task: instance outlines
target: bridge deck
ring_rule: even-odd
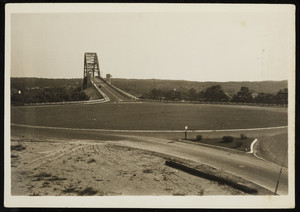
[[[99,87],[101,91],[105,93],[110,99],[111,102],[128,101],[133,101],[129,98],[124,96],[119,93],[114,89],[98,78],[95,77],[94,79],[94,83]]]

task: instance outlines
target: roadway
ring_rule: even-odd
[[[138,136],[127,136],[133,139],[118,141],[118,145],[124,145],[130,147],[148,150],[166,154],[194,161],[199,163],[208,165],[215,168],[237,176],[241,177],[265,188],[271,191],[275,191],[278,178],[281,167],[274,163],[254,157],[254,155],[249,153],[212,147],[201,145],[195,145],[190,143],[178,142],[171,140],[158,138]],[[288,194],[288,168],[283,168],[278,189],[277,194],[284,195]]]
[[[215,148],[202,145],[196,145],[167,139],[151,137],[139,135],[126,135],[121,132],[116,133],[112,132],[100,132],[92,129],[84,132],[85,136],[92,135],[92,138],[98,138],[95,135],[99,134],[99,136],[104,135],[122,137],[122,140],[108,142],[116,142],[120,145],[152,151],[170,155],[194,161],[203,164],[205,164],[243,178],[263,187],[271,191],[275,191],[276,184],[281,167],[276,164],[254,157],[254,155],[238,151]],[[48,137],[61,135],[65,137],[68,133],[70,137],[76,139],[79,133],[84,133],[78,129],[70,129],[41,127],[39,131],[35,131],[34,135],[40,134],[45,131]],[[95,84],[109,97],[111,102],[115,102],[130,101],[130,99],[123,96],[101,80],[95,77],[94,79]],[[277,193],[285,195],[288,194],[288,172],[287,168],[283,168]],[[24,133],[24,129],[31,127],[12,125],[12,131],[16,132],[15,129],[23,128],[23,133]],[[25,132],[28,133],[28,128]]]
[[[271,191],[275,191],[277,181],[281,167],[274,163],[257,158],[252,154],[235,150],[229,150],[184,142],[168,139],[151,137],[147,136],[131,134],[130,135],[126,134],[111,132],[103,132],[91,129],[83,132],[83,130],[77,129],[70,129],[55,127],[40,127],[20,126],[12,125],[12,134],[15,136],[24,136],[24,135],[43,137],[49,139],[50,137],[63,138],[68,140],[81,138],[84,134],[85,139],[91,139],[96,140],[104,138],[107,142],[111,142],[119,145],[152,151],[191,160],[199,163],[208,165],[215,168],[243,178],[263,187]],[[283,168],[278,189],[277,194],[284,195],[288,195],[288,172],[287,168]]]
[[[114,102],[129,101],[130,99],[122,95],[108,85],[98,78],[95,77],[94,79],[94,83],[100,88],[100,90],[106,94],[110,100],[110,102]],[[99,87],[100,86],[102,87]]]

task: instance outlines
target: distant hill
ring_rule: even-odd
[[[140,96],[151,91],[151,90],[155,88],[165,90],[175,89],[179,91],[187,91],[192,88],[196,89],[198,92],[203,90],[211,86],[216,85],[220,85],[227,94],[231,96],[239,91],[242,86],[248,87],[252,93],[257,93],[261,92],[275,94],[281,89],[287,88],[287,80],[281,81],[259,81],[251,82],[247,81],[243,82],[199,82],[195,81],[175,80],[144,79],[129,79],[113,78],[112,81],[113,84],[121,89],[130,93],[136,96]],[[35,78],[11,78],[11,87],[17,89],[24,87],[29,88],[40,88],[63,87],[77,87],[81,86],[82,82],[82,78],[63,79]]]
[[[239,91],[242,86],[248,87],[252,93],[257,93],[261,92],[275,94],[281,89],[287,88],[287,80],[279,81],[257,81],[251,82],[247,81],[235,82],[199,82],[195,81],[175,80],[170,80],[148,79],[127,79],[113,78],[112,83],[116,86],[136,96],[140,96],[150,91],[155,88],[163,90],[167,90],[174,89],[181,91],[185,91],[193,88],[197,90],[198,92],[203,90],[211,86],[216,85],[220,85],[223,89],[227,95],[232,96]]]

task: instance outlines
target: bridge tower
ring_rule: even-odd
[[[86,89],[86,88],[90,87],[91,82],[91,78],[96,76],[94,75],[96,75],[100,77],[100,69],[97,55],[96,53],[86,52],[84,55],[84,73],[83,80],[82,89]]]

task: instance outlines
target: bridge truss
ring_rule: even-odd
[[[97,55],[96,53],[86,52],[84,55],[84,68],[83,85],[83,89],[84,89],[90,86],[91,77],[95,77],[96,75],[100,77],[100,69]]]

